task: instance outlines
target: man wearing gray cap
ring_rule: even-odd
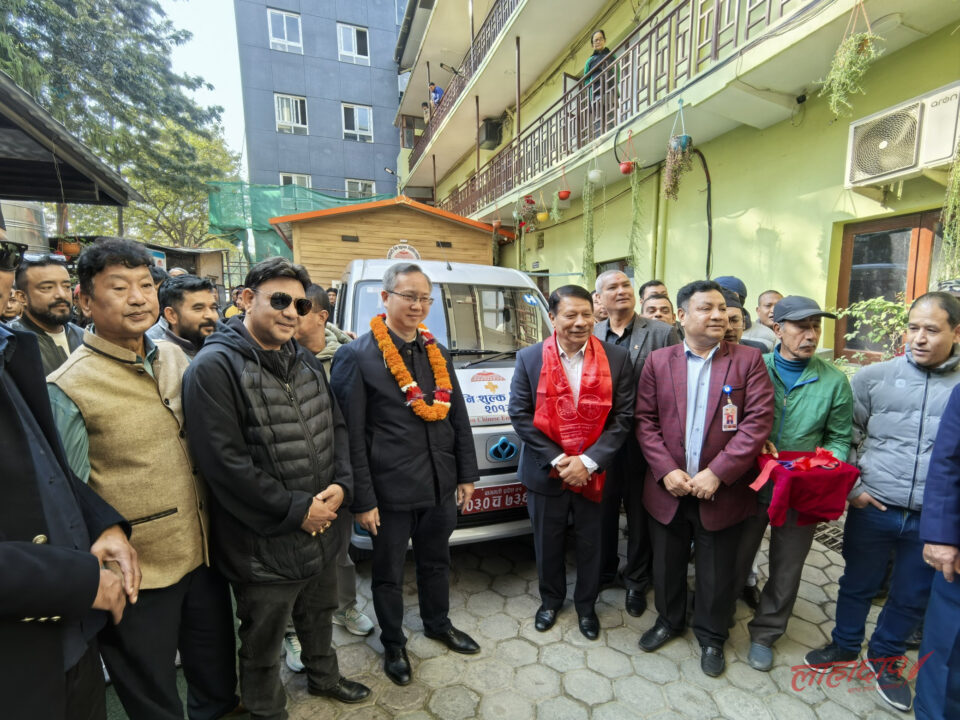
[[[815,452],[818,447],[826,448],[842,461],[848,457],[852,434],[853,398],[845,373],[815,355],[822,331],[821,318],[837,316],[822,310],[813,299],[790,295],[779,301],[774,309],[774,331],[779,341],[773,352],[763,355],[775,392],[773,431],[763,450],[774,455],[779,451]],[[812,543],[816,524],[798,525],[796,512],[791,509],[783,525],[771,528],[769,552],[769,576],[760,596],[754,619],[749,624],[751,640],[748,663],[757,670],[769,671],[773,664],[772,644],[784,633],[797,597],[803,566]],[[760,512],[745,521],[738,554],[739,587],[743,586],[769,521],[767,510],[772,496],[772,484],[767,484],[759,492]]]

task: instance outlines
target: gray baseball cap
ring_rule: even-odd
[[[797,321],[815,317],[825,317],[836,319],[836,315],[827,311],[823,311],[815,300],[801,296],[786,296],[776,303],[773,310],[773,322],[778,323],[785,321]]]

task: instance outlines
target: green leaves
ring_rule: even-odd
[[[837,117],[851,114],[852,106],[850,99],[852,95],[865,93],[862,83],[862,79],[868,67],[883,52],[876,45],[882,38],[870,32],[861,32],[847,36],[841,43],[834,56],[827,77],[821,81],[822,85],[819,97],[827,96],[830,109]]]
[[[849,340],[865,336],[870,343],[881,345],[881,357],[885,360],[894,356],[901,348],[908,323],[909,309],[901,296],[894,300],[889,300],[881,296],[852,303],[847,308],[836,310],[838,317],[848,318],[848,331],[844,337]]]

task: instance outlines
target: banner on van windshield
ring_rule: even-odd
[[[510,422],[508,413],[509,391],[514,367],[481,370],[473,368],[461,369],[456,371],[472,425],[502,424]]]

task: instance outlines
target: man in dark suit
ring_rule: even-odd
[[[549,339],[518,352],[508,411],[515,429],[523,442],[517,474],[528,491],[528,508],[533,528],[541,602],[535,618],[535,629],[546,632],[553,624],[566,595],[564,548],[568,516],[572,514],[577,550],[577,581],[573,597],[582,634],[589,639],[597,639],[600,627],[594,608],[600,581],[599,549],[604,470],[610,465],[630,431],[634,388],[629,352],[593,337],[593,307],[590,293],[580,286],[566,285],[552,292],[548,304],[555,332]]]
[[[724,670],[723,645],[728,635],[728,623],[735,598],[734,575],[741,521],[756,512],[756,494],[748,486],[758,455],[772,428],[774,391],[761,355],[753,349],[724,342],[723,337],[728,323],[722,288],[712,281],[697,281],[682,287],[676,300],[685,337],[685,343],[653,352],[644,364],[636,398],[636,435],[649,466],[644,489],[644,503],[650,514],[657,623],[641,637],[640,648],[650,653],[681,632],[685,625],[687,574],[691,538],[696,548],[696,591],[693,629],[702,649],[701,668],[707,675],[719,676]]]
[[[477,643],[465,633],[453,627],[449,619],[449,538],[456,526],[457,510],[469,501],[479,476],[469,416],[448,352],[420,327],[433,301],[431,281],[416,264],[397,263],[385,272],[381,297],[386,313],[371,320],[371,331],[338,350],[331,369],[331,385],[347,422],[354,478],[354,498],[351,508],[356,522],[372,536],[372,593],[385,654],[384,671],[395,684],[409,684],[411,675],[403,628],[403,563],[408,543],[412,539],[416,566],[420,610],[426,636],[439,641],[455,652],[470,654],[480,652]]]
[[[85,719],[105,718],[104,686],[95,637],[105,622],[107,610],[119,623],[127,600],[136,602],[140,576],[136,553],[126,538],[130,530],[123,517],[72,474],[52,419],[37,340],[31,332],[11,331],[0,325],[0,456],[5,464],[0,493],[0,564],[3,579],[0,583],[0,694],[4,718]],[[0,297],[8,297],[14,272],[25,247],[5,240],[0,229]],[[115,569],[103,567],[108,561]]]
[[[601,585],[615,581],[619,565],[618,545],[621,500],[626,510],[628,544],[626,562],[622,575],[626,590],[625,607],[630,616],[639,617],[647,607],[646,594],[651,584],[648,515],[643,506],[642,489],[644,471],[643,458],[632,431],[607,471],[602,504],[600,557]],[[626,348],[633,368],[633,387],[638,382],[645,358],[654,350],[680,343],[680,337],[673,327],[663,322],[642,317],[635,312],[636,298],[630,278],[620,270],[611,270],[597,276],[596,291],[609,317],[595,324],[594,333],[600,340]]]
[[[924,622],[925,631],[919,656],[922,660],[928,653],[933,653],[920,669],[917,683],[915,713],[918,720],[940,720],[960,717],[960,385],[953,390],[941,419],[927,474],[919,532],[920,539],[924,542],[923,555],[925,562],[938,573],[934,579]]]

